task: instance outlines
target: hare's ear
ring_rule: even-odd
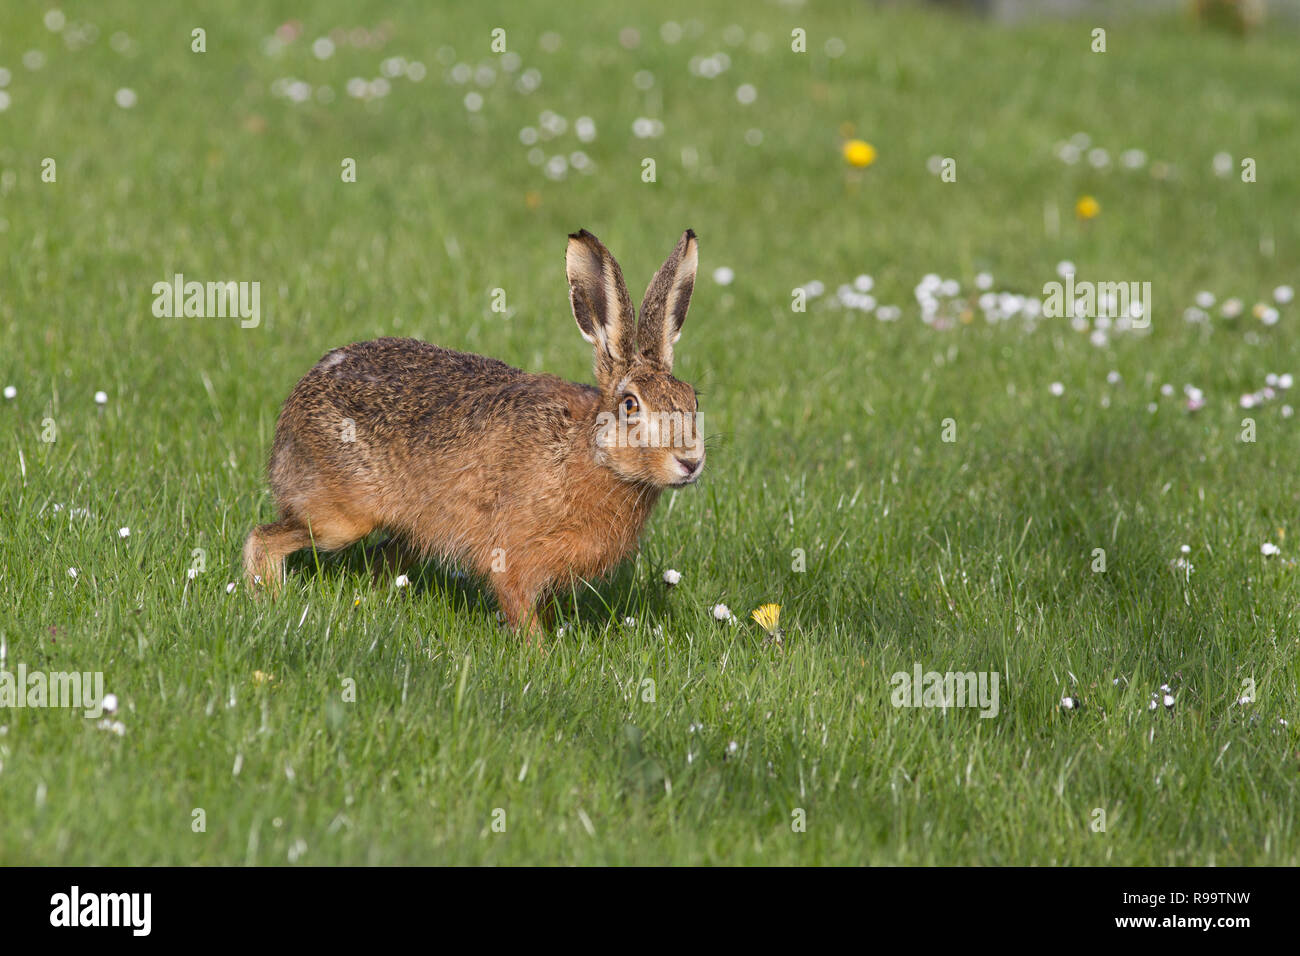
[[[620,269],[614,258],[596,237],[584,229],[570,236],[566,254],[566,267],[572,310],[583,337],[594,346],[596,375],[602,385],[617,377],[616,371],[626,367],[634,357],[635,321],[630,298]]]
[[[698,245],[694,231],[688,229],[682,236],[673,252],[651,281],[641,306],[637,332],[637,348],[644,357],[671,371],[673,363],[673,347],[680,335],[690,301],[698,265]]]

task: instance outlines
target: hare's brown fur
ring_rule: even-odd
[[[412,339],[384,338],[329,351],[294,387],[280,413],[270,464],[270,483],[281,517],[252,531],[244,547],[248,582],[277,587],[286,555],[311,545],[324,550],[342,549],[381,527],[396,535],[380,556],[383,566],[395,569],[414,556],[444,558],[478,574],[489,583],[509,624],[534,629],[536,600],[555,585],[606,574],[632,550],[664,486],[694,482],[703,466],[702,443],[620,447],[601,437],[601,426],[633,396],[640,412],[669,411],[695,415],[695,390],[671,377],[672,345],[683,321],[697,262],[694,235],[688,231],[647,292],[638,329],[617,264],[595,237],[582,231],[571,238],[567,262],[574,311],[584,336],[594,343],[598,387],[570,383],[553,376],[527,373],[490,358],[449,350]]]

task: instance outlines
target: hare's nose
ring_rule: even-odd
[[[703,457],[691,459],[680,456],[674,456],[677,462],[682,468],[686,477],[692,476],[699,470],[703,462]]]

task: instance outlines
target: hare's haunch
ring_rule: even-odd
[[[411,339],[384,338],[331,350],[295,385],[279,416],[268,473],[280,520],[254,528],[243,548],[248,585],[279,588],[286,555],[309,546],[331,551],[346,547],[381,527],[395,536],[382,550],[380,564],[392,570],[416,556],[440,557],[477,573],[490,585],[509,624],[535,630],[537,599],[560,583],[604,575],[631,551],[663,488],[689,485],[700,476],[706,455],[696,424],[697,401],[693,387],[672,378],[673,350],[685,319],[699,260],[695,235],[689,229],[649,285],[637,320],[618,264],[596,237],[584,230],[569,237],[566,264],[572,309],[582,334],[594,347],[596,387],[522,371],[490,358],[453,351]]]

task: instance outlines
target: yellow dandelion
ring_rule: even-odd
[[[751,618],[769,633],[777,629],[781,610],[780,605],[769,603],[761,606],[752,612]]]
[[[869,143],[860,139],[850,139],[843,146],[843,156],[850,165],[860,168],[864,168],[873,164],[877,156],[877,150]]]
[[[1095,218],[1099,213],[1101,208],[1099,202],[1093,197],[1088,194],[1079,198],[1075,206],[1075,212],[1079,219],[1084,220],[1089,220]]]

